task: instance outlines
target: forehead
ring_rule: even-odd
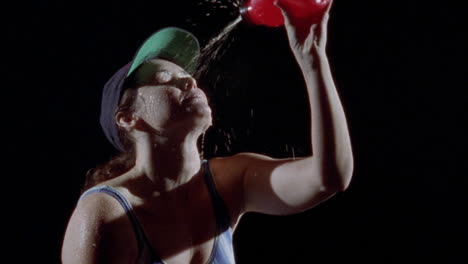
[[[150,80],[154,78],[155,74],[158,72],[168,72],[173,74],[186,73],[184,69],[176,64],[171,62],[167,60],[157,58],[157,59],[148,60],[138,68],[134,74],[135,80],[137,85],[145,83]]]
[[[137,75],[139,72],[140,74],[146,72],[166,71],[173,72],[184,72],[185,70],[181,67],[176,64],[164,59],[153,59],[148,61],[141,65],[137,71]]]

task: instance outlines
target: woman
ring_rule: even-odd
[[[240,153],[229,157],[200,160],[196,139],[212,124],[211,113],[206,96],[188,72],[193,71],[193,59],[198,51],[197,42],[190,33],[174,28],[165,29],[155,34],[142,46],[132,62],[117,72],[105,87],[102,106],[101,123],[109,140],[130,159],[129,165],[125,165],[126,158],[120,158],[95,172],[94,182],[89,185],[96,185],[83,194],[74,211],[66,231],[62,252],[62,263],[234,263],[232,233],[244,212],[258,212],[277,215],[293,214],[309,209],[348,187],[353,169],[353,159],[345,116],[332,79],[325,51],[328,10],[319,26],[291,16],[286,7],[281,6],[291,47],[305,78],[311,110],[311,139],[314,155],[301,158],[276,159],[253,153]]]

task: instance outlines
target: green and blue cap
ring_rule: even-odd
[[[120,152],[126,152],[125,146],[123,145],[119,135],[119,129],[116,123],[115,116],[116,111],[120,103],[121,98],[125,89],[124,84],[128,77],[140,66],[147,61],[152,59],[159,58],[173,62],[191,74],[195,72],[200,54],[200,48],[199,43],[196,37],[188,31],[175,27],[168,27],[157,31],[144,41],[131,61],[116,72],[105,85],[103,91],[101,105],[100,123],[106,137]]]

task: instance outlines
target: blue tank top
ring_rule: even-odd
[[[211,197],[213,204],[216,220],[216,234],[214,241],[213,249],[209,258],[206,264],[231,264],[235,263],[232,239],[233,232],[230,226],[230,217],[226,206],[220,195],[216,189],[214,181],[207,160],[202,160],[203,175]],[[80,200],[87,195],[98,192],[105,193],[115,198],[121,204],[129,218],[133,227],[137,240],[138,253],[137,264],[164,264],[151,244],[138,220],[134,211],[131,205],[123,195],[115,189],[109,186],[97,186],[88,190],[81,195]]]

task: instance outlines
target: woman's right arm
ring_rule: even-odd
[[[76,264],[113,263],[134,263],[136,258],[136,248],[135,243],[129,243],[130,240],[126,237],[126,232],[112,232],[118,227],[120,228],[122,224],[121,218],[115,210],[115,201],[106,194],[99,194],[88,195],[79,202],[72,215],[68,224],[65,234],[62,249],[61,259],[63,264]]]

